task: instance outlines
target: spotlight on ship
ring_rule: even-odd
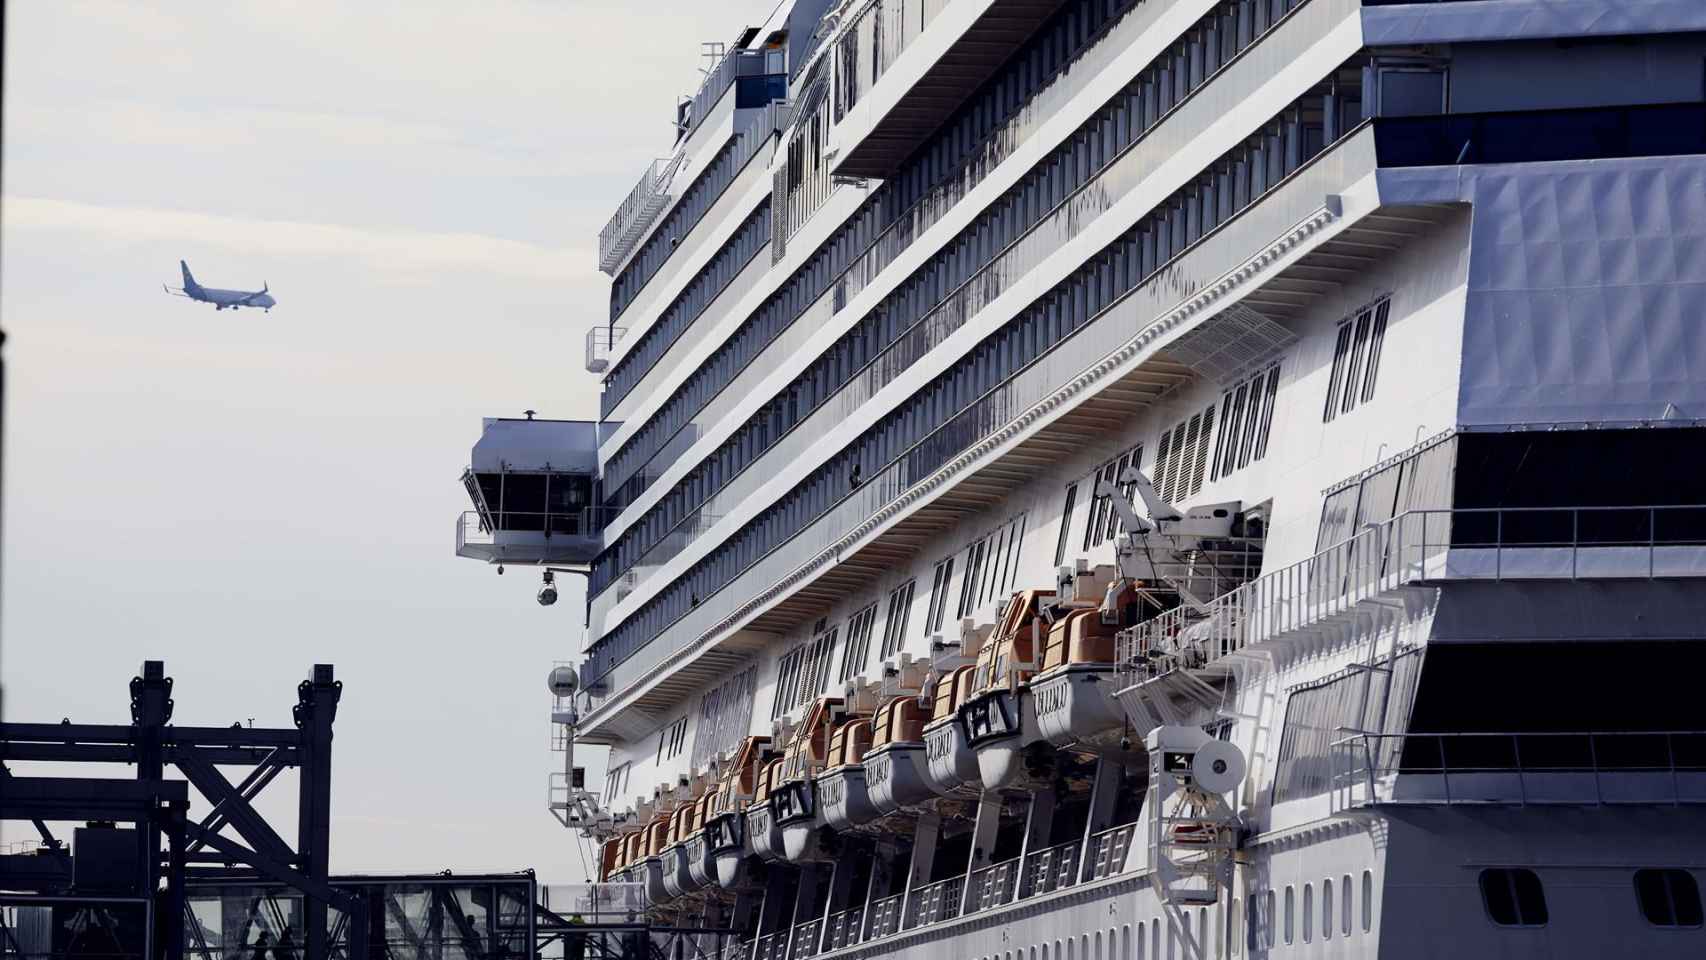
[[[537,602],[543,606],[549,606],[555,603],[558,597],[558,593],[554,583],[554,575],[550,570],[543,573],[543,583],[537,595]]]

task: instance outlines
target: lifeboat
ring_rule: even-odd
[[[765,861],[783,860],[784,852],[781,828],[774,815],[771,802],[775,787],[780,782],[784,759],[779,756],[764,765],[751,802],[745,808],[745,827],[748,841],[754,854]]]
[[[621,868],[624,837],[617,836],[606,839],[600,845],[599,871],[598,878],[600,883],[608,883],[615,882],[615,876]]]
[[[1102,609],[1075,610],[1055,622],[1049,630],[1039,672],[1032,678],[1029,690],[1039,734],[1054,746],[1086,749],[1100,753],[1118,749],[1125,730],[1124,717],[1115,693],[1116,645],[1117,623],[1109,624]],[[1122,610],[1127,604],[1117,601],[1113,609]],[[1127,589],[1120,600],[1134,595]]]
[[[892,814],[923,803],[937,796],[930,779],[924,732],[931,715],[918,696],[898,696],[879,707],[873,722],[871,743],[863,761],[865,783],[870,801],[879,814]]]
[[[692,893],[702,888],[704,884],[693,880],[689,868],[688,839],[700,832],[700,802],[696,799],[679,806],[671,816],[670,843],[662,854],[664,868],[663,883],[666,891],[677,897]]]
[[[644,854],[638,865],[638,881],[644,883],[649,902],[660,903],[673,897],[664,883],[664,866],[663,851],[669,844],[671,819],[669,814],[660,814],[646,826],[643,832]]]
[[[770,741],[768,737],[746,737],[736,752],[733,762],[724,769],[704,824],[705,841],[715,866],[717,884],[727,889],[742,884],[745,864],[755,853],[747,832],[746,807],[759,790]]]
[[[785,752],[779,779],[772,784],[771,805],[775,822],[782,830],[785,859],[795,862],[823,859],[824,854],[816,840],[817,830],[827,824],[817,791],[816,777],[829,766],[830,749],[839,728],[860,718],[845,715],[841,698],[818,698],[808,709]]]
[[[696,803],[696,818],[698,828],[683,842],[685,866],[690,884],[686,888],[690,890],[702,889],[716,883],[717,873],[707,826],[714,812],[721,783],[708,790]]]
[[[957,712],[958,706],[971,696],[974,684],[975,666],[963,666],[939,678],[935,686],[933,718],[924,728],[926,747],[928,778],[933,789],[946,797],[967,793],[966,784],[978,784],[980,776],[976,755],[970,747],[964,726]]]
[[[849,830],[873,821],[881,815],[870,799],[864,761],[871,748],[874,736],[874,719],[868,712],[849,710],[835,728],[831,737],[824,769],[816,780],[816,791],[824,822],[833,830]],[[864,702],[871,702],[867,694]]]
[[[980,649],[971,688],[956,707],[978,767],[978,781],[987,791],[1009,786],[1017,782],[1023,769],[1023,748],[1038,739],[1028,684],[1034,672],[1043,632],[1048,629],[1041,611],[1055,603],[1054,591],[1026,590],[1012,595],[990,640]]]
[[[620,883],[638,883],[643,882],[638,865],[644,857],[644,849],[646,830],[642,827],[618,838],[618,853],[611,880]]]

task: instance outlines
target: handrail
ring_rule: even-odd
[[[833,950],[860,942],[862,938],[864,907],[860,905],[829,915],[824,940],[824,950]]]
[[[1081,842],[1074,840],[1036,851],[1026,855],[1020,879],[1019,900],[1074,885],[1077,879]]]
[[[908,894],[902,928],[907,930],[959,917],[965,880],[964,876],[958,875],[916,888]]]
[[[871,906],[870,929],[868,939],[875,939],[893,934],[901,930],[901,919],[907,894],[899,893],[873,901]]]
[[[1115,826],[1092,835],[1090,840],[1091,869],[1087,879],[1096,880],[1115,875],[1122,872],[1127,852],[1136,833],[1137,821]]]
[[[971,871],[967,895],[964,913],[972,913],[1009,903],[1014,900],[1018,891],[1017,882],[1021,860],[1017,857]]]
[[[1390,802],[1451,805],[1463,803],[1600,804],[1621,802],[1706,803],[1706,731],[1597,731],[1380,733],[1338,728],[1341,737],[1330,744],[1332,790],[1335,809]],[[1396,788],[1399,777],[1438,779],[1439,791],[1417,789],[1400,794]],[[1592,777],[1592,794],[1570,790],[1561,777]],[[1639,774],[1664,775],[1641,785],[1626,778]]]
[[[1640,506],[1449,508],[1408,510],[1378,524],[1368,524],[1353,535],[1305,559],[1247,583],[1199,608],[1179,607],[1156,616],[1121,635],[1117,664],[1126,686],[1177,668],[1197,668],[1249,646],[1324,620],[1398,586],[1448,580],[1579,579],[1582,575],[1650,579],[1665,576],[1706,576],[1706,555],[1671,557],[1669,548],[1706,548],[1706,505],[1644,505]],[[1566,550],[1569,556],[1521,556],[1539,550]]]

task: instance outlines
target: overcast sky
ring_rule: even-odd
[[[773,9],[776,0],[324,3],[15,0],[7,5],[0,213],[0,326],[7,332],[1,677],[7,720],[128,723],[127,683],[145,657],[166,660],[181,723],[289,726],[295,686],[313,662],[333,662],[345,685],[334,755],[333,869],[342,871],[537,868],[543,880],[579,878],[579,846],[545,813],[550,663],[579,649],[579,578],[552,609],[534,604],[537,577],[454,558],[454,521],[467,502],[458,480],[483,415],[594,416],[597,384],[581,367],[582,332],[607,313],[608,278],[596,272],[596,233],[651,157],[668,152],[675,98],[697,88],[700,40],[726,40]],[[272,312],[224,312],[163,294],[183,257],[204,285],[249,289],[268,283],[279,304]],[[293,780],[279,779],[266,808],[280,826],[294,827]]]

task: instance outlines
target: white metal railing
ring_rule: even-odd
[[[903,893],[878,899],[872,903],[869,939],[876,939],[894,934],[901,929],[901,918],[907,896]]]
[[[826,951],[857,943],[861,941],[864,916],[864,906],[858,906],[829,915],[824,940],[824,947]]]
[[[1095,880],[1115,875],[1123,871],[1126,857],[1137,827],[1136,821],[1114,827],[1092,835],[1090,843],[1090,870],[1088,879]]]
[[[984,910],[1011,902],[1016,894],[1020,863],[1017,857],[973,871],[970,875],[964,912],[970,913]]]
[[[964,876],[955,876],[916,888],[907,895],[903,929],[911,929],[959,917],[965,880]]]
[[[786,960],[787,950],[790,940],[790,932],[785,930],[756,938],[754,942],[751,960]]]
[[[617,344],[623,340],[628,331],[628,327],[598,323],[588,330],[585,339],[585,369],[590,373],[601,374],[608,369],[611,357]]]
[[[789,956],[793,958],[811,957],[817,954],[820,940],[821,921],[817,919],[812,919],[794,926],[792,933],[792,944]]]
[[[1461,804],[1572,805],[1706,803],[1706,731],[1612,732],[1474,732],[1383,734],[1341,729],[1331,748],[1333,806],[1335,810],[1382,804],[1456,805]]]
[[[1026,856],[1022,869],[1019,895],[1021,899],[1047,893],[1076,884],[1081,844],[1079,840],[1065,843],[1033,852]]]
[[[1650,579],[1670,577],[1706,577],[1706,505],[1671,506],[1532,508],[1451,508],[1411,510],[1362,530],[1309,558],[1263,576],[1209,602],[1206,610],[1179,606],[1124,633],[1117,656],[1125,686],[1173,669],[1199,667],[1248,646],[1318,624],[1400,586],[1463,580]]]
[[[599,234],[599,269],[609,274],[630,253],[639,238],[668,203],[669,197],[667,188],[685,158],[685,151],[677,151],[672,157],[655,159],[645,170],[638,181]]]

